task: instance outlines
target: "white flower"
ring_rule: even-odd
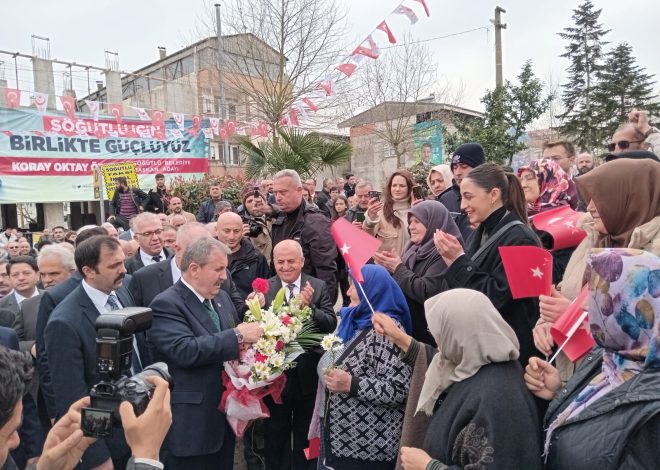
[[[272,368],[281,368],[284,364],[284,355],[281,353],[274,353],[269,357],[268,362]]]
[[[270,375],[270,369],[266,363],[256,363],[254,367],[254,371],[259,380],[263,380],[267,379]]]
[[[335,349],[342,344],[342,339],[337,336],[338,335],[332,334],[328,334],[322,339],[321,343],[321,347],[326,351],[330,351]]]
[[[270,343],[268,339],[264,337],[260,337],[255,346],[257,350],[263,353],[269,347],[269,343]]]

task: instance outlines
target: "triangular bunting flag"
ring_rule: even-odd
[[[12,108],[17,108],[20,106],[21,90],[17,89],[7,88],[3,88],[4,93],[5,103],[7,107]]]
[[[379,55],[380,55],[380,51],[377,45],[373,39],[371,35],[369,35],[366,40],[353,51],[353,55],[357,54],[368,57],[374,59],[378,59]],[[361,45],[366,41],[368,44],[368,46]]]
[[[71,120],[75,120],[76,102],[75,98],[68,96],[60,96],[60,101],[66,114]]]
[[[382,21],[376,28],[386,33],[388,37],[388,39],[391,44],[395,44],[396,43],[396,39],[386,22],[387,21]]]
[[[357,65],[353,63],[345,63],[337,66],[336,69],[338,70],[348,77],[350,77],[354,72],[357,67]]]
[[[400,5],[393,13],[405,15],[409,19],[411,24],[415,24],[418,20],[418,18],[414,11],[410,8],[403,5]]]
[[[430,17],[430,13],[427,5],[425,1],[426,0],[413,0],[422,4],[423,7],[427,17]]]
[[[47,93],[33,92],[32,98],[33,102],[39,111],[43,113],[46,110],[48,102],[49,96]]]

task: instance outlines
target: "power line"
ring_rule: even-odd
[[[444,39],[469,33],[481,30],[489,31],[492,28],[488,26],[484,26],[454,33],[442,36],[425,39],[406,43],[398,44],[393,45],[385,47],[381,47],[381,49],[387,49],[399,47],[407,45],[415,44],[424,43],[437,40]]]

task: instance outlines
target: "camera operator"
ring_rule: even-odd
[[[255,187],[250,190],[246,191],[243,197],[243,211],[239,212],[243,220],[244,226],[243,235],[249,238],[254,246],[267,260],[271,259],[272,250],[271,223],[267,214],[268,212],[279,211],[276,206],[274,208],[268,204],[263,194]]]
[[[145,412],[136,418],[132,406],[127,403],[121,403],[120,411],[127,441],[132,451],[132,457],[126,466],[126,470],[143,470],[162,469],[163,465],[158,460],[159,450],[171,423],[170,394],[167,382],[159,377],[147,377],[156,388]],[[0,347],[0,469],[5,470],[17,470],[16,465],[8,455],[10,450],[18,446],[20,441],[17,431],[21,423],[22,406],[21,401],[32,367],[26,354]],[[69,470],[77,466],[85,450],[96,440],[84,437],[80,428],[82,408],[90,405],[90,397],[85,397],[72,404],[67,413],[59,419],[48,434],[40,458],[36,464],[28,466],[28,470]]]

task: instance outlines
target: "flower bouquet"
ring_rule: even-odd
[[[252,285],[256,295],[246,302],[248,308],[243,321],[247,323],[258,322],[265,332],[256,343],[241,348],[239,360],[224,362],[223,383],[225,389],[219,407],[226,415],[229,423],[237,437],[241,438],[253,420],[269,417],[269,412],[262,400],[269,394],[275,403],[281,403],[281,396],[287,377],[282,373],[295,365],[295,358],[305,351],[318,345],[323,337],[316,329],[311,319],[313,310],[307,306],[301,306],[299,296],[294,297],[286,304],[284,287],[279,291],[268,309],[261,309],[259,295],[268,292],[268,280],[256,278]]]

